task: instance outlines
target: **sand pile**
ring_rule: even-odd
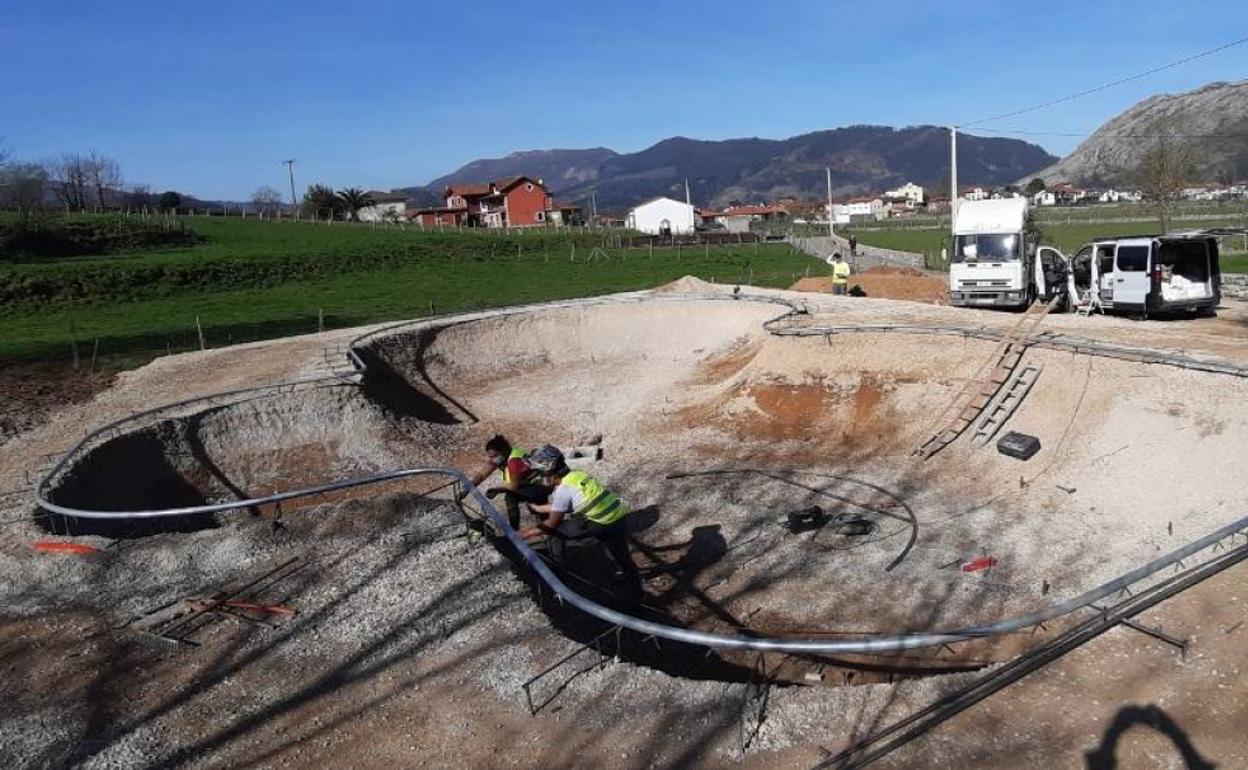
[[[944,276],[911,268],[879,266],[851,276],[850,287],[859,286],[869,297],[908,300],[942,305],[947,301],[948,283]],[[830,276],[802,278],[790,288],[795,291],[831,293],[832,285]]]

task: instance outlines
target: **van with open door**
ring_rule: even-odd
[[[1106,310],[1139,314],[1143,316],[1183,311],[1194,312],[1215,308],[1221,300],[1221,278],[1217,235],[1206,230],[1157,236],[1131,236],[1097,240],[1082,247],[1070,260],[1071,281],[1081,304],[1093,302]]]

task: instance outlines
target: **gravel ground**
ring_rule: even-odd
[[[759,326],[779,308],[764,304],[684,301],[672,301],[549,310],[504,321],[485,314],[416,342],[408,330],[377,343],[378,350],[420,348],[420,358],[393,358],[421,398],[478,421],[446,425],[386,411],[348,387],[249,402],[150,429],[168,469],[209,499],[236,485],[250,491],[404,464],[465,462],[484,438],[501,428],[526,443],[571,443],[587,433],[602,433],[606,458],[594,469],[624,492],[636,511],[652,604],[712,628],[727,615],[774,627],[954,622],[993,616],[1074,593],[1240,515],[1246,492],[1236,483],[1248,419],[1244,384],[1230,378],[1033,350],[1045,372],[1009,427],[1040,435],[1045,449],[1027,464],[957,446],[921,465],[904,456],[991,345],[952,338],[844,337],[832,341],[767,338]],[[467,541],[441,507],[396,488],[287,512],[276,530],[269,515],[223,517],[215,528],[122,541],[78,538],[108,550],[89,557],[36,554],[28,544],[40,535],[19,496],[0,498],[7,524],[0,531],[0,648],[9,672],[0,714],[0,753],[19,767],[338,764],[520,765],[616,763],[629,766],[736,763],[744,683],[685,679],[624,661],[574,675],[543,715],[528,717],[520,684],[576,646],[556,630],[498,550]],[[344,332],[172,357],[120,377],[115,388],[0,446],[0,485],[17,490],[44,462],[37,455],[65,447],[86,426],[162,401],[314,373],[323,349],[355,335]],[[762,722],[746,719],[751,754],[775,765],[798,765],[969,680],[956,674],[892,684],[773,688]],[[197,649],[167,649],[122,625],[160,604],[209,592],[297,555],[308,564],[280,593],[301,614],[272,631],[227,619],[205,630]],[[1164,323],[1062,317],[1050,326],[1067,332],[1248,360],[1233,311],[1217,321]],[[878,535],[848,550],[842,540],[786,536],[776,521],[786,510],[835,498],[855,510],[877,509]],[[905,303],[821,297],[811,303],[817,317],[842,322],[1011,323],[1011,317]],[[78,494],[92,500],[137,455],[104,447],[84,465]],[[729,472],[727,481],[665,478],[669,470],[802,468],[781,478]],[[919,539],[895,571],[884,572],[910,528],[895,515],[903,502],[920,521]],[[1001,559],[997,569],[966,578],[941,565],[985,553]],[[674,289],[710,290],[689,279]]]

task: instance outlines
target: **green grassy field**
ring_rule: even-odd
[[[73,339],[88,357],[99,339],[100,356],[131,364],[165,352],[197,348],[196,316],[200,320],[209,346],[316,331],[322,312],[328,328],[519,303],[601,294],[656,286],[687,274],[724,283],[751,280],[760,285],[786,286],[807,271],[819,271],[823,264],[784,245],[773,244],[650,250],[601,248],[603,235],[544,232],[501,234],[488,232],[438,233],[351,226],[200,218],[185,221],[205,241],[192,247],[36,262],[0,263],[0,359],[69,359]]]

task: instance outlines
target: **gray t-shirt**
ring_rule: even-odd
[[[559,484],[554,490],[551,497],[552,510],[557,513],[569,514],[578,509],[585,501],[580,488],[563,484]]]

